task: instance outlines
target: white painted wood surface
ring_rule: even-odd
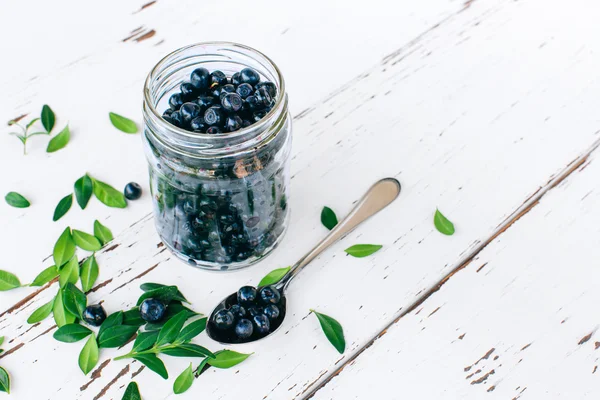
[[[96,217],[118,233],[112,250],[99,254],[99,287],[88,297],[112,311],[131,306],[139,296],[138,284],[148,281],[178,284],[199,311],[208,312],[217,301],[243,283],[256,283],[266,271],[292,263],[326,233],[318,218],[322,205],[329,205],[342,215],[376,178],[395,175],[403,184],[403,194],[395,204],[334,247],[304,271],[289,289],[290,307],[285,324],[273,338],[235,349],[256,354],[233,370],[209,370],[181,398],[250,399],[353,398],[401,398],[404,393],[422,398],[482,396],[575,398],[599,394],[594,378],[573,375],[585,362],[594,362],[592,340],[571,357],[579,339],[595,329],[592,302],[583,304],[583,292],[593,298],[593,281],[557,268],[571,260],[581,261],[572,271],[593,273],[594,243],[593,205],[599,202],[591,193],[582,204],[566,202],[597,187],[594,162],[571,183],[570,173],[586,163],[585,155],[596,148],[600,124],[597,111],[599,47],[592,39],[600,34],[597,22],[600,6],[588,1],[501,0],[408,2],[370,2],[368,6],[338,2],[260,3],[264,18],[247,23],[257,4],[235,1],[227,27],[206,22],[206,15],[218,15],[226,5],[161,0],[139,11],[144,3],[110,1],[96,4],[64,1],[0,3],[0,49],[14,60],[1,68],[0,121],[52,105],[59,117],[58,128],[70,121],[74,138],[65,150],[46,156],[44,138],[33,138],[29,156],[21,157],[19,141],[5,134],[0,136],[1,191],[19,190],[35,203],[25,211],[1,206],[3,258],[0,268],[14,271],[26,282],[47,265],[53,242],[66,225],[89,231]],[[113,110],[140,120],[141,85],[148,69],[165,53],[187,43],[214,39],[240,41],[269,53],[285,72],[295,117],[291,227],[279,250],[256,267],[232,274],[205,273],[181,264],[160,247],[151,216],[149,195],[124,210],[108,209],[96,202],[84,211],[74,209],[59,223],[51,223],[52,208],[84,171],[119,187],[131,180],[146,182],[146,168],[139,137],[122,134],[111,127],[106,114]],[[124,351],[102,350],[100,372],[85,378],[76,365],[80,346],[53,341],[51,319],[31,328],[25,322],[30,313],[54,295],[56,284],[21,302],[33,290],[23,289],[0,294],[0,333],[10,341],[2,347],[9,351],[0,361],[13,374],[13,399],[121,399],[123,388],[140,369],[139,363],[105,361]],[[164,357],[172,378],[167,383],[147,370],[136,376],[145,399],[173,398],[172,381],[189,361]],[[348,349],[342,357],[327,343],[308,308],[314,308],[336,317],[345,327]],[[463,369],[493,348],[498,349],[472,381],[495,368],[496,373],[482,384],[470,386]],[[385,249],[368,259],[351,259],[341,250],[356,242],[382,243]],[[434,230],[431,217],[437,206],[458,226],[455,236],[444,237]],[[551,326],[552,305],[569,304],[563,313],[578,323],[564,324],[577,343],[567,342],[560,324]],[[569,176],[520,222],[510,225],[530,203],[542,195],[555,176]],[[517,347],[537,340],[541,346],[522,365],[514,367]],[[541,276],[505,289],[519,271],[516,260],[526,260],[531,276]],[[22,18],[34,8],[29,30],[16,37]],[[446,275],[450,283],[429,299],[423,297]],[[512,297],[530,301],[515,318]],[[532,302],[530,286],[553,303]],[[525,328],[519,333],[506,327],[514,318]],[[475,255],[479,258],[457,274],[451,273]],[[221,347],[204,336],[198,341],[215,350]],[[402,315],[418,300],[424,310]],[[489,265],[478,273],[473,271],[485,255]],[[121,41],[142,25],[136,36],[147,39]],[[486,304],[499,316],[497,321],[482,311]],[[406,374],[407,388],[395,386],[401,374]],[[460,344],[441,346],[466,333]],[[583,256],[558,257],[568,249]],[[561,370],[567,375],[563,386],[557,382]],[[543,205],[550,214],[535,219]],[[370,344],[391,324],[390,333]],[[495,364],[510,356],[504,370]],[[558,297],[552,289],[564,284]],[[553,340],[566,340],[559,346],[551,346]],[[554,251],[540,255],[555,242]],[[471,286],[483,278],[482,288]]]

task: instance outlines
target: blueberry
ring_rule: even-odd
[[[141,304],[139,308],[141,317],[144,321],[149,322],[156,322],[163,318],[166,312],[166,305],[161,301],[157,299],[149,298],[144,300]]]
[[[221,86],[214,84],[216,85],[211,86],[210,90],[209,91],[210,96],[211,96],[218,99],[218,97],[219,99],[221,94],[222,88]]]
[[[183,97],[181,93],[174,93],[169,99],[169,104],[172,109],[176,110],[180,108],[183,103]]]
[[[210,74],[211,78],[211,84],[224,85],[228,84],[227,76],[221,71],[217,70],[215,71],[214,71]]]
[[[238,85],[241,83],[240,80],[240,74],[241,73],[237,72],[233,74],[231,78],[231,83],[237,86]]]
[[[252,94],[254,90],[252,86],[250,84],[246,83],[242,83],[237,87],[236,91],[240,96],[243,99],[247,98],[248,96],[252,95]]]
[[[235,328],[235,332],[238,337],[238,338],[243,339],[249,338],[253,333],[254,328],[251,321],[247,319],[242,319],[236,324]]]
[[[204,111],[215,103],[215,98],[211,96],[199,96],[195,101],[201,108]]]
[[[195,132],[200,132],[204,133],[207,128],[207,126],[204,121],[203,117],[199,116],[190,121],[190,128]]]
[[[224,330],[228,329],[232,327],[234,323],[234,315],[230,311],[226,309],[222,309],[215,314],[213,318],[213,322],[218,329]]]
[[[182,105],[179,111],[181,114],[184,124],[189,125],[191,121],[195,118],[199,116],[200,112],[200,106],[195,103],[189,102],[187,102]]]
[[[255,85],[260,81],[260,77],[258,73],[254,70],[250,68],[245,68],[240,71],[240,82],[245,83],[247,83],[251,85]]]
[[[183,125],[183,120],[180,112],[179,111],[175,111],[169,116],[170,120],[169,122],[177,127],[182,127]]]
[[[236,89],[234,85],[232,84],[227,84],[222,86],[221,90],[222,94],[223,92],[230,93],[235,93],[236,91]]]
[[[273,99],[269,92],[269,90],[265,87],[261,87],[255,91],[254,95],[256,98],[257,102],[260,106],[265,107],[271,106]]]
[[[215,126],[210,126],[212,127],[207,128],[206,133],[209,134],[218,134],[223,132],[219,129],[219,128]]]
[[[274,320],[278,318],[280,314],[280,310],[279,309],[276,305],[272,304],[270,305],[265,307],[263,311],[264,315],[266,315],[270,320]]]
[[[163,114],[163,118],[166,117],[170,116],[175,110],[174,110],[170,108],[169,108],[165,110]]]
[[[268,317],[265,315],[258,315],[253,317],[253,321],[255,326],[258,333],[263,334],[268,334],[270,330],[270,323]]]
[[[217,125],[221,125],[224,120],[223,114],[220,107],[215,106],[211,106],[213,107],[208,108],[205,113],[204,116],[204,120],[207,125],[213,126]]]
[[[247,304],[252,303],[256,300],[257,296],[257,289],[251,286],[244,286],[239,289],[237,295],[238,302],[242,304]]]
[[[255,86],[255,90],[259,90],[260,88],[265,87],[269,93],[272,98],[276,97],[277,90],[275,84],[271,82],[260,82]]]
[[[257,98],[253,95],[249,95],[244,101],[244,108],[247,110],[252,111],[257,110],[261,108],[261,105]]]
[[[244,128],[252,125],[254,123],[251,121],[247,120],[243,120],[242,123],[242,127]]]
[[[196,91],[196,89],[192,84],[188,82],[185,82],[180,85],[180,90],[182,95],[184,99],[189,99],[193,98]]]
[[[124,193],[125,197],[129,200],[136,200],[140,198],[142,194],[142,190],[141,186],[137,183],[133,182],[131,182],[126,185],[124,189]]]
[[[240,305],[236,304],[230,307],[229,311],[233,314],[236,319],[240,319],[246,317],[247,313],[244,307]]]
[[[236,115],[235,115],[227,117],[225,123],[225,131],[228,132],[233,132],[239,130],[241,127],[242,121],[240,117]]]
[[[256,123],[266,116],[267,112],[267,111],[262,110],[260,111],[255,111],[252,115],[253,118]]]
[[[261,302],[264,304],[276,304],[280,302],[281,296],[278,290],[273,286],[266,286],[261,289],[259,294]]]
[[[99,303],[95,305],[91,305],[86,307],[83,313],[82,318],[87,324],[94,326],[99,326],[103,323],[107,316],[104,308]]]
[[[263,314],[263,308],[258,306],[250,306],[247,311],[250,316],[252,317]]]
[[[209,88],[211,81],[211,76],[208,70],[204,68],[197,68],[191,73],[190,80],[192,85],[197,89],[203,91]]]

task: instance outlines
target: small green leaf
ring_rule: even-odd
[[[80,353],[78,362],[81,370],[86,375],[94,368],[98,361],[99,357],[99,351],[96,339],[93,334],[92,334],[82,349]]]
[[[95,282],[99,274],[99,268],[96,260],[93,254],[86,259],[83,263],[81,267],[80,277],[83,291],[87,292],[92,289]]]
[[[145,299],[150,298],[158,299],[166,303],[175,300],[186,302],[187,301],[178,290],[177,286],[165,286],[150,290],[149,290],[142,294],[135,305],[139,306]]]
[[[124,313],[121,311],[117,312],[109,315],[102,324],[99,330],[98,334],[98,338],[100,338],[108,328],[109,328],[123,324],[124,317]]]
[[[103,246],[107,243],[113,240],[113,235],[109,228],[108,228],[102,224],[97,220],[95,220],[94,225],[94,236],[100,241]]]
[[[215,352],[215,359],[208,359],[207,363],[214,367],[224,369],[230,368],[242,362],[248,358],[252,354],[246,354],[240,353],[230,350],[222,350]]]
[[[65,215],[70,209],[72,205],[73,197],[71,193],[60,200],[55,209],[53,217],[53,221],[57,221]]]
[[[76,323],[71,323],[62,326],[55,332],[53,336],[55,340],[62,342],[69,343],[73,343],[79,341],[92,334],[91,330],[83,326]]]
[[[455,232],[455,228],[452,222],[447,219],[437,208],[434,217],[434,224],[437,230],[441,233],[445,235],[453,235]]]
[[[165,348],[160,351],[167,355],[175,357],[206,357],[214,359],[217,356],[211,352],[207,349],[202,346],[196,344],[190,343],[183,343],[185,344],[180,344],[175,347]]]
[[[65,263],[71,259],[75,253],[75,244],[73,240],[70,227],[67,227],[63,232],[57,241],[54,247],[53,252],[53,256],[55,264],[58,268],[62,267]]]
[[[49,133],[51,132],[55,124],[55,115],[51,108],[47,105],[44,105],[42,109],[41,116],[41,118],[42,124],[45,130]]]
[[[51,300],[51,301],[43,305],[34,311],[26,321],[30,324],[34,324],[40,322],[48,317],[52,311],[54,302],[54,300]]]
[[[67,283],[63,291],[63,304],[66,310],[72,314],[81,318],[85,309],[87,306],[87,299],[85,294],[78,288],[72,283]]]
[[[142,319],[140,315],[139,309],[140,308],[136,307],[132,309],[124,312],[123,315],[123,319],[122,323],[125,325],[134,325],[139,327],[140,326],[145,324],[147,322]]]
[[[27,122],[26,128],[27,130],[32,126],[38,121],[41,119],[39,118],[35,118],[32,120],[28,123]]]
[[[142,400],[137,383],[132,381],[127,387],[123,397],[122,400]]]
[[[346,253],[352,256],[359,258],[365,257],[370,255],[376,252],[382,248],[382,245],[364,244],[358,244],[350,247],[345,250]]]
[[[140,289],[145,292],[148,291],[157,289],[165,287],[167,287],[167,285],[156,283],[144,283],[140,285]]]
[[[6,392],[4,393],[10,394],[10,377],[8,373],[4,368],[0,367],[0,392]]]
[[[49,141],[46,152],[50,153],[55,152],[65,147],[68,143],[70,139],[70,132],[68,124],[63,130]]]
[[[151,370],[155,372],[165,379],[168,379],[168,373],[165,367],[163,362],[157,356],[153,354],[142,354],[132,357],[139,361]]]
[[[44,270],[36,276],[32,283],[31,282],[30,286],[42,286],[49,282],[58,276],[59,272],[58,273],[58,268],[54,265],[52,265]]]
[[[158,337],[158,331],[152,332],[140,332],[136,338],[131,352],[140,352],[148,349],[155,345],[156,341]]]
[[[4,336],[0,336],[0,347],[4,342],[5,338]]]
[[[196,378],[202,374],[205,370],[205,368],[208,364],[209,359],[208,358],[204,358],[200,363],[196,369],[194,373],[194,375]]]
[[[138,328],[136,326],[124,325],[117,325],[106,329],[101,334],[99,333],[98,341],[99,347],[104,348],[112,348],[119,347],[127,343],[136,333]]]
[[[93,179],[93,192],[96,197],[104,204],[110,207],[117,208],[125,208],[127,205],[127,203],[123,193],[115,189],[111,186],[103,182]]]
[[[322,329],[325,335],[330,342],[336,349],[340,354],[343,354],[346,345],[342,326],[334,319],[324,314],[319,313],[314,310],[309,310],[316,315],[320,323]]]
[[[59,283],[60,287],[64,287],[69,283],[76,284],[79,278],[79,265],[78,261],[77,256],[73,256],[60,270],[59,275]]]
[[[62,300],[62,290],[59,291],[54,300],[53,309],[53,313],[54,319],[58,327],[61,327],[70,324],[75,323],[76,317],[67,311],[64,307]]]
[[[23,196],[20,194],[16,192],[9,192],[5,197],[6,202],[11,206],[17,208],[25,208],[29,207],[31,203]]]
[[[118,129],[126,133],[133,134],[138,132],[137,124],[133,121],[120,115],[110,112],[109,117],[113,125]]]
[[[192,364],[190,363],[188,367],[177,377],[173,385],[173,390],[175,394],[180,394],[186,391],[192,386],[194,379]]]
[[[72,236],[75,243],[78,247],[84,250],[91,251],[96,251],[101,250],[102,246],[99,240],[94,236],[84,232],[77,230],[72,230]]]
[[[75,182],[74,186],[74,190],[76,197],[76,199],[81,209],[85,209],[90,199],[93,192],[93,185],[92,181],[90,177],[86,175],[84,175]]]
[[[176,339],[184,324],[187,318],[187,311],[182,311],[163,325],[159,333],[157,341],[157,346],[161,346],[168,343],[172,343]]]
[[[17,276],[7,271],[0,270],[0,291],[6,291],[17,288],[21,286],[21,284]]]
[[[331,230],[338,224],[338,220],[336,215],[332,209],[328,207],[324,206],[322,210],[321,215],[321,221],[322,223],[327,229]]]
[[[205,330],[207,322],[207,318],[202,318],[192,322],[183,328],[178,335],[174,343],[184,343],[188,342],[201,333]]]
[[[273,270],[270,272],[259,282],[258,287],[272,285],[278,282],[290,271],[291,267],[284,267],[286,268],[281,268]]]

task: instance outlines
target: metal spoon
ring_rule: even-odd
[[[237,303],[237,292],[233,293],[220,302],[211,314],[207,327],[207,333],[212,339],[222,343],[233,344],[252,342],[263,338],[271,334],[281,326],[286,314],[286,302],[285,291],[294,277],[308,264],[330,246],[365,221],[383,209],[400,195],[401,184],[395,178],[385,178],[374,184],[346,217],[334,227],[326,237],[294,265],[286,275],[278,282],[273,285],[281,293],[281,300],[277,305],[280,310],[280,314],[278,318],[271,322],[270,331],[267,335],[260,335],[255,332],[251,337],[244,339],[238,338],[233,329],[223,330],[217,328],[214,323],[214,315],[222,309],[227,309]]]

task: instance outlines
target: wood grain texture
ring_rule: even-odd
[[[368,355],[376,346],[365,347],[390,323],[485,243],[557,174],[595,146],[600,128],[596,112],[599,83],[595,77],[600,53],[582,42],[597,35],[596,8],[581,0],[567,6],[557,2],[496,0],[469,2],[398,2],[397,13],[381,13],[384,3],[357,10],[331,1],[292,7],[252,29],[231,30],[225,39],[244,41],[272,55],[285,71],[295,112],[291,228],[280,249],[256,267],[233,274],[215,274],[195,270],[172,258],[159,242],[149,210],[149,195],[126,210],[112,210],[96,204],[84,212],[73,210],[60,225],[50,223],[51,209],[85,170],[107,182],[124,185],[128,180],[147,180],[139,139],[113,130],[105,114],[111,110],[141,120],[138,109],[143,74],[165,51],[215,34],[194,15],[183,11],[192,1],[170,2],[160,0],[150,6],[114,3],[73,11],[101,16],[118,9],[106,35],[92,35],[83,30],[78,42],[60,57],[49,54],[48,71],[29,83],[30,67],[15,68],[13,79],[0,80],[5,91],[0,110],[13,110],[4,120],[39,109],[44,102],[51,103],[59,115],[59,126],[70,115],[77,116],[79,136],[64,150],[48,157],[33,145],[29,158],[18,158],[18,140],[4,136],[0,168],[22,165],[23,173],[7,175],[0,187],[15,190],[30,187],[38,207],[24,212],[0,207],[0,217],[11,222],[11,232],[0,233],[9,250],[6,269],[23,264],[23,280],[34,277],[65,223],[84,230],[97,217],[119,235],[98,257],[101,272],[97,287],[89,294],[89,302],[102,301],[109,312],[132,306],[139,294],[138,284],[148,281],[177,284],[199,311],[208,312],[221,298],[243,284],[256,284],[268,270],[291,264],[327,232],[319,223],[319,210],[326,204],[342,216],[374,180],[393,175],[403,181],[403,194],[395,204],[319,258],[290,286],[288,318],[279,332],[271,339],[233,349],[256,354],[233,370],[208,370],[182,398],[211,398],[302,399],[313,392],[355,354]],[[37,398],[42,386],[48,399],[118,398],[133,375],[147,398],[172,397],[171,382],[163,382],[136,362],[110,361],[85,378],[75,363],[81,346],[59,343],[50,338],[55,325],[49,320],[32,327],[24,323],[31,312],[52,297],[56,283],[23,301],[27,290],[3,293],[0,332],[10,338],[2,364],[14,374],[14,398]],[[345,327],[348,349],[342,357],[326,342],[309,307],[336,317]],[[346,257],[341,250],[357,242],[383,243],[384,249],[363,260]],[[456,224],[457,234],[444,237],[433,228],[432,217],[437,206]],[[75,94],[93,76],[98,89],[93,103],[81,102]],[[172,378],[187,366],[187,360],[164,358]],[[472,376],[483,385],[495,377],[498,367]],[[446,305],[439,303],[424,312],[433,320],[444,314]],[[341,390],[336,398],[349,398],[356,390],[348,383]],[[483,347],[469,357],[469,366],[491,350]],[[566,29],[560,21],[577,18],[577,29]],[[124,352],[102,349],[101,361]],[[216,351],[221,347],[203,336],[199,342]],[[342,22],[333,29],[329,21],[334,9]],[[232,17],[234,21],[244,18],[245,2]],[[35,248],[18,240],[31,233]],[[25,377],[38,375],[39,385],[29,385]],[[496,356],[491,352],[469,375]],[[406,368],[413,368],[420,359],[415,353]],[[311,5],[323,12],[305,17]],[[153,30],[155,34],[138,43],[134,40]],[[315,76],[319,76],[319,87],[309,92]],[[22,57],[28,42],[15,47]],[[55,38],[66,34],[60,30],[48,34]],[[490,261],[478,274],[489,271]]]

